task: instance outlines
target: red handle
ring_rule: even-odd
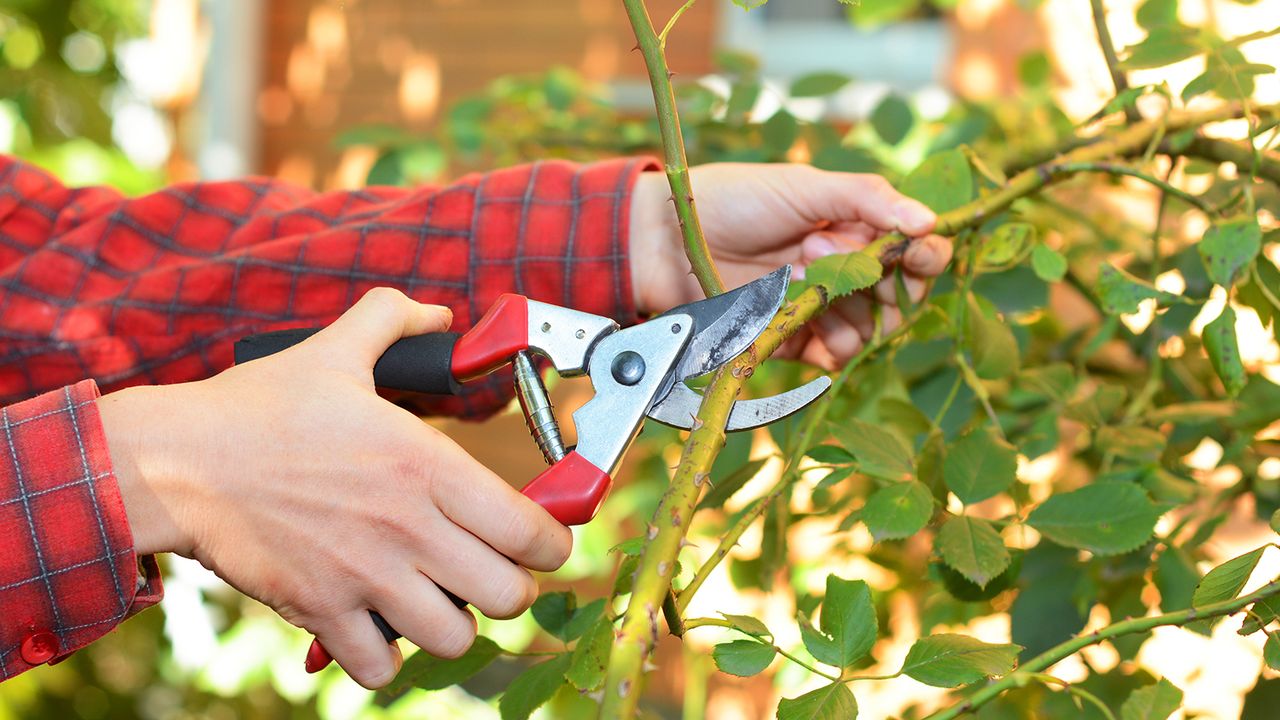
[[[460,381],[468,380],[488,373],[509,362],[516,353],[528,348],[528,299],[523,296],[509,293],[501,295],[480,320],[458,340],[453,349],[451,367],[454,377]]]
[[[611,476],[573,450],[527,484],[521,492],[546,510],[558,521],[567,526],[584,524],[592,519],[606,497],[611,486]],[[306,658],[305,667],[308,674],[317,672],[332,662],[332,657],[318,640],[313,640]],[[371,611],[377,625],[390,643],[400,636],[378,616]]]

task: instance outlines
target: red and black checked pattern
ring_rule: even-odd
[[[630,191],[637,173],[657,166],[648,160],[620,160],[584,166],[554,161],[467,177],[448,187],[405,190],[386,188],[316,194],[266,179],[179,185],[133,200],[105,188],[69,189],[31,165],[0,156],[0,401],[14,420],[48,412],[59,393],[70,408],[33,421],[48,442],[32,440],[0,470],[0,510],[22,509],[24,526],[0,513],[0,654],[0,679],[27,667],[13,644],[41,629],[57,634],[62,655],[106,632],[142,602],[133,592],[135,557],[93,401],[94,384],[63,387],[90,378],[107,391],[135,384],[180,382],[208,377],[231,364],[234,339],[249,333],[330,322],[373,286],[395,286],[417,300],[451,307],[456,331],[466,331],[501,293],[509,292],[614,318],[625,324],[636,320],[627,255]],[[467,384],[463,396],[424,402],[427,412],[479,417],[498,409],[510,398],[510,373]],[[90,478],[73,488],[108,488],[89,498],[59,491],[32,503],[22,477],[55,484]],[[96,575],[67,567],[105,555]],[[53,395],[20,402],[47,390]]]
[[[53,660],[100,637],[125,618],[158,601],[163,590],[152,558],[144,578],[140,578],[127,519],[111,467],[95,401],[98,395],[94,382],[85,381],[0,410],[0,616],[0,680],[32,667],[30,639],[39,633],[50,634],[57,640],[52,652]]]

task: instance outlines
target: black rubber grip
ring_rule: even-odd
[[[451,370],[452,353],[459,333],[443,332],[408,337],[395,342],[380,358],[373,369],[375,385],[382,388],[440,395],[456,395],[460,387]],[[236,342],[234,353],[235,363],[239,364],[271,355],[298,344],[318,332],[321,328],[303,328],[277,331],[248,336]]]
[[[377,612],[371,610],[369,613],[373,622],[384,638],[389,643],[393,642],[403,636],[396,630]],[[459,608],[463,608],[467,606],[467,602],[441,587],[439,588],[454,605]]]

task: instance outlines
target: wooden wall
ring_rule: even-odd
[[[333,137],[349,127],[378,123],[425,129],[450,101],[483,88],[491,79],[508,73],[539,72],[558,64],[572,67],[594,79],[643,76],[643,67],[620,1],[601,0],[273,0],[266,5],[265,60],[257,110],[262,122],[260,171],[319,188],[354,184],[369,160],[357,152],[344,158],[332,145]],[[688,74],[709,71],[716,3],[697,3],[682,19],[670,47],[670,66]],[[655,24],[660,27],[680,3],[676,0],[650,0]]]

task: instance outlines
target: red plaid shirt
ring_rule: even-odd
[[[629,322],[635,319],[627,252],[629,194],[636,175],[652,163],[622,160],[579,166],[565,162],[546,162],[465,178],[448,187],[407,190],[384,188],[317,194],[266,179],[179,185],[133,200],[105,188],[67,189],[44,171],[0,156],[0,405],[0,450],[8,454],[0,463],[0,680],[66,655],[103,635],[129,616],[159,600],[163,591],[153,557],[137,558],[95,403],[98,393],[134,384],[182,382],[208,377],[232,364],[232,342],[245,333],[330,322],[374,286],[398,287],[416,300],[452,307],[455,330],[466,331],[501,293],[512,292]],[[510,397],[508,373],[467,384],[464,396],[429,401],[430,412],[478,417],[500,408]]]

